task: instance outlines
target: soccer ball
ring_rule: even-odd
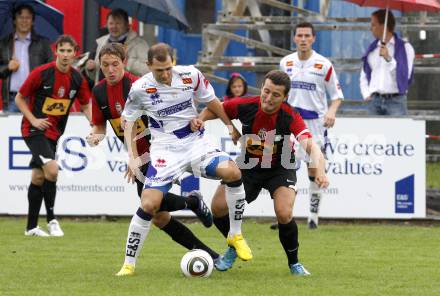
[[[181,270],[186,277],[208,277],[212,274],[214,264],[212,259],[210,255],[206,251],[198,249],[195,249],[188,252],[182,257],[180,265]]]

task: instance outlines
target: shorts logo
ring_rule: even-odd
[[[322,69],[323,68],[323,64],[319,64],[318,63],[314,64],[314,68],[318,69]]]
[[[163,159],[159,158],[156,160],[155,167],[166,167],[166,161]]]
[[[185,84],[192,84],[192,78],[182,78],[182,82]]]
[[[152,93],[156,93],[157,92],[157,88],[148,88],[147,87],[146,92],[151,94]]]
[[[294,65],[293,61],[287,61],[286,64],[287,67],[292,67]]]

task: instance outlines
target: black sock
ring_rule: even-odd
[[[168,192],[164,197],[162,200],[159,211],[166,211],[171,212],[186,209],[195,209],[198,207],[198,203],[199,201],[197,197],[193,196],[191,196],[185,197]]]
[[[226,238],[228,234],[230,227],[229,215],[226,215],[222,217],[213,217],[213,222],[217,228],[223,235]]]
[[[28,209],[27,226],[26,229],[29,230],[33,229],[33,228],[37,227],[38,223],[38,218],[43,198],[42,187],[40,186],[35,185],[31,183],[29,186],[28,191],[28,200],[29,204]]]
[[[293,218],[290,222],[286,224],[279,224],[279,238],[287,256],[289,266],[292,264],[298,263],[298,249],[299,245],[298,240],[298,228],[296,223]]]
[[[55,219],[54,212],[54,208],[56,193],[56,182],[48,181],[50,180],[45,179],[42,190],[43,190],[44,201],[46,209],[47,215],[47,221],[49,222],[54,219]]]
[[[168,234],[172,239],[184,247],[190,250],[195,249],[200,249],[204,250],[210,254],[213,259],[219,258],[219,254],[214,251],[207,246],[202,242],[194,235],[192,231],[179,221],[172,217],[167,225],[161,229]]]

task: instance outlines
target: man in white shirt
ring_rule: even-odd
[[[145,184],[141,199],[141,205],[134,216],[129,227],[126,249],[126,253],[135,253],[135,257],[126,255],[124,264],[118,275],[122,276],[134,274],[135,263],[151,225],[151,220],[156,214],[165,195],[172,186],[172,182],[188,171],[197,176],[222,180],[226,185],[226,199],[229,210],[230,222],[230,230],[226,242],[237,251],[237,256],[246,261],[252,259],[252,253],[241,233],[241,225],[245,202],[245,194],[240,170],[227,154],[213,147],[203,135],[204,128],[192,133],[191,122],[202,126],[202,120],[196,119],[198,114],[195,107],[195,100],[206,104],[208,109],[214,113],[229,127],[232,135],[238,133],[227,116],[219,100],[215,96],[213,88],[200,71],[193,66],[173,66],[173,50],[166,44],[160,43],[151,47],[148,52],[148,65],[151,72],[136,81],[132,86],[122,116],[126,122],[125,127],[125,136],[130,159],[129,176],[139,175],[140,162],[145,162],[149,156],[150,164],[145,177]],[[149,129],[151,133],[150,155],[138,156],[136,146],[131,144],[136,136],[135,122],[143,113],[149,117]]]
[[[413,79],[413,64],[415,55],[414,50],[410,43],[403,40],[394,33],[395,23],[395,19],[391,11],[389,11],[385,40],[381,41],[382,36],[384,29],[386,10],[377,10],[371,16],[371,32],[376,39],[370,44],[363,58],[363,66],[360,77],[360,87],[363,99],[369,101],[369,115],[379,115],[402,116],[407,115],[407,91]]]
[[[327,128],[333,127],[337,111],[343,99],[343,95],[334,67],[330,61],[313,50],[312,46],[316,39],[313,25],[305,22],[297,25],[294,32],[294,41],[297,47],[297,51],[284,57],[280,62],[280,69],[289,75],[292,84],[288,99],[288,103],[294,107],[300,113],[313,137],[324,152],[327,139]],[[318,186],[315,181],[316,169],[309,168],[308,173],[310,181],[309,189],[310,203],[310,211],[308,219],[308,224],[310,229],[317,229],[319,208],[323,189]],[[328,108],[327,98],[327,92],[331,103]]]

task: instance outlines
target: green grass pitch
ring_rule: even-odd
[[[60,219],[61,224],[66,234],[63,238],[43,238],[27,237],[23,235],[25,220],[21,218],[0,218],[0,295],[179,295],[253,295],[413,295],[440,295],[440,227],[402,224],[322,224],[317,231],[309,231],[303,223],[299,223],[300,245],[300,260],[313,275],[306,278],[293,277],[288,270],[284,253],[278,239],[278,231],[269,229],[269,223],[258,223],[250,218],[244,222],[243,231],[255,255],[251,262],[237,262],[231,270],[223,273],[214,271],[209,279],[185,279],[180,271],[179,262],[186,250],[172,241],[165,233],[153,228],[145,243],[143,251],[138,261],[135,276],[127,278],[118,278],[114,276],[122,264],[128,219],[121,219],[114,222],[94,220],[84,220]],[[187,224],[200,238],[219,252],[225,251],[225,242],[215,228],[206,229],[199,223]],[[40,218],[41,225],[46,221]]]

